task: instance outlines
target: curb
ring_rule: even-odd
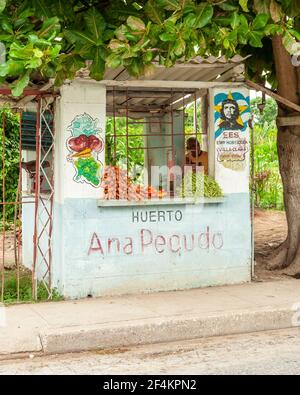
[[[52,329],[43,331],[39,336],[42,346],[43,353],[48,354],[57,354],[73,352],[79,352],[102,349],[103,350],[150,344],[189,340],[200,338],[240,334],[263,331],[285,329],[293,327],[292,322],[293,311],[289,308],[282,308],[278,309],[270,308],[251,311],[247,310],[239,310],[238,312],[222,314],[217,313],[206,316],[177,316],[165,318],[159,318],[127,322],[120,324],[107,324],[95,325],[88,327],[73,327]]]

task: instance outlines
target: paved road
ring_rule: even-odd
[[[300,328],[294,329],[206,339],[191,341],[138,347],[128,350],[118,350],[107,352],[93,352],[78,354],[42,357],[27,357],[26,359],[0,362],[0,374],[119,374],[255,374],[300,374]]]

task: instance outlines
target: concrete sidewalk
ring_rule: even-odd
[[[300,310],[300,280],[295,280],[280,281],[172,292],[72,301],[13,306],[6,308],[7,325],[0,328],[0,356],[24,352],[35,353],[56,353],[126,347],[143,344],[183,340],[222,335],[288,328],[292,327],[293,307],[297,302]]]

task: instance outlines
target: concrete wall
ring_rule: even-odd
[[[60,243],[64,265],[64,282],[57,284],[64,295],[71,298],[129,293],[191,288],[225,284],[230,284],[250,281],[251,254],[249,194],[232,194],[223,203],[202,205],[154,206],[139,208],[132,207],[98,208],[94,199],[67,199],[63,207],[56,207],[56,213],[62,213],[63,223],[61,232],[64,236]]]

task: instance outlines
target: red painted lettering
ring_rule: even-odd
[[[125,239],[130,241],[125,245],[124,244],[123,251],[126,255],[132,255],[133,253],[133,239],[130,237],[128,237]]]
[[[191,237],[191,246],[189,249],[187,241],[187,236],[184,236],[184,247],[186,251],[190,252],[194,250],[195,246],[195,238],[193,234]]]
[[[88,250],[88,255],[89,255],[93,252],[100,252],[103,256],[104,254],[100,239],[99,238],[96,233],[93,233],[93,235],[91,239],[89,251]]]
[[[170,237],[169,241],[169,245],[171,252],[175,253],[179,253],[181,249],[180,242],[180,237],[178,235],[174,235]],[[177,247],[174,247],[174,242],[173,244],[174,239],[178,241],[175,242],[176,245],[177,243]]]
[[[161,247],[165,247],[166,245],[166,241],[165,237],[161,236],[157,236],[157,238],[155,240],[155,247],[157,252],[160,253],[160,254],[165,252],[165,248],[159,248]]]
[[[143,253],[145,251],[145,247],[152,245],[153,240],[153,236],[152,232],[146,229],[142,229],[141,232],[141,241],[142,249]],[[147,235],[148,233],[148,237],[147,239]]]
[[[117,253],[120,253],[120,240],[117,238],[111,238],[113,239],[108,239],[108,253],[111,253],[111,248],[113,243],[116,243],[116,247]]]

